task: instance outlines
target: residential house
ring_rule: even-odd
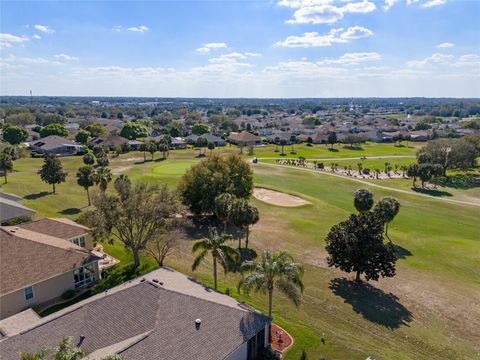
[[[228,139],[229,142],[238,145],[238,144],[242,144],[245,146],[250,146],[261,145],[262,141],[260,137],[246,131],[243,131],[239,133],[231,133]]]
[[[98,146],[104,146],[110,149],[112,149],[117,146],[121,146],[125,145],[128,141],[128,139],[122,137],[117,135],[103,135],[105,136],[101,136],[95,137],[89,141],[88,145],[91,147]]]
[[[141,150],[142,147],[144,143],[143,141],[135,140],[130,140],[126,143],[128,143],[130,149],[135,151],[137,150]]]
[[[34,352],[43,348],[56,346],[66,335],[72,338],[75,344],[87,353],[89,359],[97,359],[116,354],[130,360],[154,359],[159,360],[253,360],[268,343],[268,332],[271,319],[234,299],[207,288],[184,275],[170,269],[160,268],[140,278],[118,286],[105,292],[94,296],[44,318],[28,322],[23,326],[10,326],[14,321],[0,323],[6,336],[0,342],[0,358],[7,360],[18,359],[18,352]]]
[[[210,133],[206,133],[199,136],[194,134],[192,134],[186,137],[185,140],[187,144],[195,144],[198,138],[202,137],[206,139],[208,143],[212,143],[217,147],[221,146],[219,147],[225,146],[225,140],[220,137],[214,135]]]
[[[59,156],[64,156],[80,154],[85,152],[83,146],[70,139],[55,135],[51,135],[46,137],[38,139],[28,143],[29,148],[34,151],[38,153],[46,155],[51,154]]]
[[[11,316],[24,310],[60,297],[65,291],[78,289],[89,285],[99,279],[98,261],[101,259],[90,252],[93,246],[91,237],[87,228],[67,219],[46,219],[13,226],[0,226],[0,319]]]
[[[20,203],[21,198],[15,195],[2,192],[0,192],[0,225],[7,224],[7,223],[16,219],[25,219],[34,220],[36,212]]]

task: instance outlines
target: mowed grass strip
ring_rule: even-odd
[[[278,207],[254,200],[260,210],[261,220],[252,230],[252,246],[259,251],[264,248],[286,249],[306,263],[304,302],[298,309],[277,291],[274,296],[274,315],[277,322],[295,337],[295,345],[287,354],[286,359],[297,359],[304,348],[313,359],[323,355],[329,359],[364,359],[369,355],[377,359],[430,359],[434,358],[465,359],[474,358],[478,352],[478,334],[469,330],[472,324],[478,324],[480,320],[475,303],[467,306],[479,293],[480,266],[478,253],[480,228],[477,208],[441,202],[372,188],[377,199],[388,195],[397,197],[403,206],[400,213],[389,228],[390,237],[399,247],[398,276],[357,290],[351,289],[341,273],[325,267],[324,239],[331,226],[346,218],[353,209],[353,193],[360,185],[348,180],[302,172],[295,169],[255,166],[255,184],[300,196],[313,203],[297,208]],[[77,168],[83,165],[80,157],[62,158],[62,162],[69,175],[67,182],[58,186],[58,195],[49,194],[51,187],[41,181],[36,173],[42,164],[42,159],[21,159],[15,162],[15,170],[2,190],[28,197],[22,202],[38,211],[38,217],[57,216],[77,217],[87,204],[85,191],[76,184],[75,175]],[[111,161],[111,169],[115,174],[126,173],[135,181],[142,180],[175,186],[183,173],[198,160],[194,157],[198,152],[187,151],[173,152],[167,160],[159,160],[158,152],[154,161],[143,162],[143,153],[125,154]],[[196,273],[191,273],[191,240],[185,242],[167,261],[169,266],[193,276],[212,286],[211,264],[205,263]],[[248,297],[237,293],[238,274],[220,274],[219,279],[220,289],[264,311],[267,306],[266,295],[252,294]],[[119,243],[105,244],[106,250],[125,264],[131,262],[131,254]],[[143,258],[148,267],[155,265],[149,259]],[[239,150],[228,148],[214,151],[229,152]],[[430,298],[442,303],[427,303]],[[324,335],[325,345],[321,340]]]

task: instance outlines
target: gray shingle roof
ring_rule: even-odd
[[[260,330],[271,320],[267,316],[251,311],[245,311],[165,289],[148,282],[143,282],[120,291],[101,297],[59,317],[10,338],[6,338],[0,341],[0,358],[5,360],[18,359],[18,352],[25,351],[32,352],[45,347],[55,346],[64,336],[71,336],[77,342],[82,334],[86,337],[81,347],[89,353],[135,338],[135,342],[122,351],[116,350],[127,359],[137,360],[144,359],[185,359],[208,360],[223,359]],[[194,326],[197,318],[203,319],[199,329]]]

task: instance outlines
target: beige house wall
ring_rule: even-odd
[[[4,295],[0,297],[0,320],[6,318],[24,310],[61,296],[66,290],[75,289],[73,269],[71,271],[32,285],[33,289],[33,298],[25,301],[24,288],[15,291]],[[99,275],[98,262],[95,262],[95,277],[98,281]]]
[[[74,237],[70,239],[67,240],[71,242],[72,242],[73,239],[79,238],[82,236],[86,237],[85,238],[85,249],[92,251],[94,247],[93,244],[93,236],[89,232],[82,235]]]

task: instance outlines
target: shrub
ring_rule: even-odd
[[[70,289],[71,290],[66,290],[61,296],[62,299],[64,300],[68,300],[72,299],[75,295],[75,291]]]
[[[365,175],[369,175],[370,173],[370,169],[368,168],[366,168],[362,170],[362,173]]]
[[[30,220],[32,219],[28,216],[20,216],[7,220],[6,222],[2,223],[2,225],[9,226],[16,225],[28,222],[32,221]]]

